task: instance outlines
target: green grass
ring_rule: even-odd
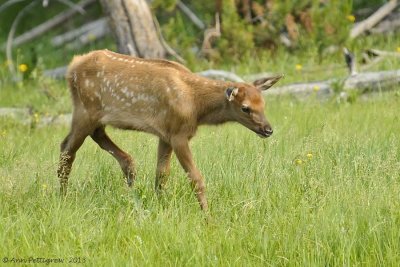
[[[73,257],[85,258],[85,265],[99,266],[147,265],[154,266],[274,266],[278,265],[301,266],[354,265],[371,266],[396,266],[400,260],[400,151],[398,108],[400,104],[398,93],[384,93],[365,100],[359,98],[354,104],[338,103],[334,100],[322,104],[311,100],[303,103],[287,98],[267,99],[267,116],[274,126],[275,134],[265,141],[238,124],[201,128],[192,142],[194,157],[207,182],[211,218],[205,218],[176,159],[173,159],[171,177],[164,195],[159,200],[153,191],[156,154],[156,138],[147,134],[109,129],[110,136],[136,159],[138,170],[138,177],[133,189],[127,189],[117,162],[88,139],[78,153],[70,179],[69,195],[64,199],[59,198],[56,171],[60,143],[69,130],[63,127],[31,128],[6,119],[0,120],[0,257],[19,258],[37,257],[69,259]]]
[[[56,174],[60,144],[68,131],[67,127],[52,126],[40,128],[25,126],[6,118],[0,119],[0,259],[57,258],[80,261],[88,266],[280,266],[397,266],[400,260],[400,143],[399,91],[379,94],[366,98],[356,96],[353,103],[343,103],[333,98],[323,103],[311,99],[303,103],[284,97],[267,99],[267,116],[274,126],[274,135],[264,141],[240,125],[230,124],[219,127],[202,127],[191,143],[196,163],[206,179],[210,209],[210,218],[201,212],[184,173],[174,156],[169,185],[160,199],[154,194],[157,141],[155,137],[141,133],[107,129],[113,140],[134,157],[138,168],[138,177],[133,189],[127,189],[117,162],[88,139],[78,153],[70,179],[69,194],[65,199],[60,199]],[[11,84],[4,53],[0,55],[0,107],[28,107],[39,116],[71,112],[70,97],[64,81],[54,81],[41,77],[40,71],[68,64],[74,54],[105,48],[116,49],[111,36],[78,50],[55,49],[50,46],[51,36],[76,26],[70,23],[63,28],[13,50],[16,65],[25,63],[31,68],[33,48],[39,59],[31,79]],[[337,52],[318,55],[317,43],[292,51],[280,48],[273,52],[260,48],[242,56],[240,64],[231,64],[229,59],[213,62],[190,53],[187,66],[195,72],[210,68],[232,71],[242,76],[260,72],[277,72],[286,74],[280,84],[347,77],[341,47]],[[396,52],[400,43],[400,35],[368,36],[346,41],[345,45],[360,59],[363,51],[370,48]],[[367,71],[400,69],[400,60],[389,56]],[[42,20],[43,14],[37,12],[22,21],[21,32]],[[97,16],[99,11],[98,5],[91,13],[77,19],[78,25]],[[183,44],[176,41],[175,31],[170,43],[183,56]],[[184,43],[191,47],[197,40],[182,36]],[[0,40],[4,41],[9,28],[5,22]],[[47,17],[59,11],[55,8]],[[296,70],[296,65],[301,65],[303,70]]]

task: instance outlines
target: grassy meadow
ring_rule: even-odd
[[[127,187],[117,162],[88,138],[78,152],[69,181],[69,192],[66,198],[60,198],[57,172],[60,144],[69,131],[67,126],[48,126],[24,125],[13,119],[0,117],[0,266],[35,266],[29,258],[62,259],[65,265],[98,266],[399,266],[400,259],[400,89],[367,95],[351,95],[350,102],[339,99],[341,85],[338,81],[338,89],[333,98],[321,102],[312,97],[302,102],[290,97],[266,97],[266,114],[275,129],[272,137],[264,140],[237,123],[214,127],[201,127],[191,143],[195,161],[206,181],[210,211],[207,216],[201,211],[183,170],[173,155],[171,174],[166,190],[160,197],[154,191],[157,139],[147,134],[107,128],[109,135],[123,149],[132,155],[137,165],[137,179],[133,188]],[[236,15],[225,14],[223,35],[215,44],[216,58],[200,57],[194,48],[201,47],[204,34],[193,26],[182,14],[166,12],[162,5],[178,1],[151,1],[161,6],[158,15],[164,36],[169,44],[187,60],[187,65],[191,70],[220,69],[234,72],[241,76],[263,72],[285,73],[285,77],[278,85],[336,78],[344,79],[348,76],[342,52],[344,45],[356,55],[359,72],[400,69],[400,59],[394,55],[372,64],[361,64],[363,51],[371,48],[400,53],[400,34],[365,36],[352,40],[346,39],[353,22],[349,21],[350,3],[371,3],[382,4],[384,0],[356,1],[322,1],[342,8],[320,9],[321,1],[313,1],[316,30],[310,34],[301,28],[298,46],[289,50],[279,45],[272,51],[256,42],[266,30],[259,25],[248,25]],[[88,14],[12,51],[20,80],[13,83],[4,52],[0,54],[0,107],[30,108],[33,118],[71,112],[71,101],[65,82],[43,77],[42,71],[66,65],[74,55],[105,48],[117,50],[111,35],[79,49],[55,48],[50,45],[51,37],[103,15],[99,3]],[[32,11],[23,18],[17,33],[22,33],[64,9],[60,1],[50,1],[61,4],[54,9]],[[214,1],[189,1],[210,27],[213,17]],[[3,12],[0,27],[0,44],[4,42],[19,7],[15,4],[14,11]],[[288,10],[301,2],[308,5],[308,1],[269,1],[281,7],[273,18],[283,22]],[[233,8],[236,1],[225,1]],[[280,24],[276,24],[277,34],[281,32]],[[27,1],[19,1],[22,7]],[[19,70],[24,64],[27,70]],[[61,266],[53,262],[50,266]]]
[[[352,104],[339,102],[335,99],[322,103],[315,101],[299,102],[290,98],[268,98],[266,114],[275,127],[274,135],[267,139],[261,139],[240,125],[228,124],[221,127],[202,127],[192,142],[194,157],[207,182],[210,216],[206,217],[200,210],[186,178],[175,157],[172,162],[172,172],[166,191],[160,198],[153,192],[157,143],[154,137],[141,133],[109,129],[111,137],[135,158],[139,171],[134,189],[127,189],[117,162],[88,138],[78,152],[71,176],[68,196],[64,200],[59,197],[56,172],[60,142],[69,130],[65,127],[30,128],[8,119],[1,119],[0,144],[0,245],[1,257],[16,258],[38,257],[80,261],[83,265],[102,266],[144,265],[157,266],[326,266],[330,265],[351,266],[396,266],[400,260],[400,141],[399,95],[398,91],[376,95],[366,99],[361,98]]]

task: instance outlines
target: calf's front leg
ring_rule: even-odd
[[[187,174],[191,182],[191,185],[194,190],[199,203],[202,210],[206,211],[208,210],[208,206],[205,194],[205,183],[203,178],[200,172],[195,165],[193,159],[192,154],[189,147],[189,138],[173,138],[171,144],[174,151],[180,163]]]
[[[172,149],[171,145],[167,143],[160,139],[159,140],[158,149],[158,153],[156,175],[155,186],[156,192],[160,192],[165,186],[166,182],[167,182],[170,170],[170,161],[172,153]]]

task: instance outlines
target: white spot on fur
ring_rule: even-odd
[[[85,79],[85,86],[88,87],[89,85],[89,80],[87,79]]]

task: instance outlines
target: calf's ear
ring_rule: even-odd
[[[235,97],[238,93],[238,88],[232,87],[228,87],[225,92],[226,96],[228,100],[229,101],[233,101]]]
[[[279,74],[274,76],[262,78],[257,80],[253,82],[253,86],[254,85],[261,90],[266,90],[273,86],[273,85],[281,79],[284,75],[283,74]]]

